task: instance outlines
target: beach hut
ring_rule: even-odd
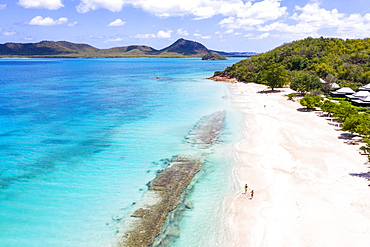
[[[332,92],[331,94],[335,97],[344,97],[348,95],[351,95],[355,93],[356,92],[351,89],[352,88],[346,87],[342,87],[344,88],[341,88],[337,90]]]

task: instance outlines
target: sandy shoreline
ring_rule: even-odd
[[[281,96],[290,90],[284,88],[285,92],[269,94],[256,93],[267,88],[263,85],[236,83],[229,86],[232,93],[232,102],[236,110],[247,115],[241,124],[244,138],[235,145],[235,160],[238,165],[233,168],[236,192],[227,199],[224,217],[225,225],[220,227],[227,233],[227,246],[296,246],[369,246],[370,240],[370,188],[366,179],[354,175],[368,172],[367,157],[358,154],[358,146],[347,145],[339,137],[341,131],[337,131],[323,118],[311,113],[296,111],[300,107],[299,103],[290,101]],[[245,182],[255,193],[253,200],[242,194]]]

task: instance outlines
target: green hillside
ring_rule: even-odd
[[[98,50],[96,54],[100,56],[118,56],[122,55],[133,56],[145,56],[150,55],[155,52],[158,51],[148,46],[136,45],[132,45],[130,46],[120,47],[116,47],[108,49],[104,49]]]
[[[321,78],[334,77],[338,79],[338,83],[349,86],[356,87],[363,84],[370,83],[370,39],[345,40],[336,38],[310,38],[285,44],[270,51],[239,62],[225,69],[222,74],[244,81],[249,81],[263,84],[264,76],[272,66],[283,67],[292,77],[298,71],[306,71],[311,72]]]
[[[165,54],[178,53],[184,56],[202,56],[211,52],[203,45],[199,43],[194,41],[190,41],[183,39],[178,39],[176,42],[169,46],[159,51],[159,54]]]
[[[83,44],[76,44],[64,41],[52,42],[54,41],[43,41],[38,43],[8,43],[0,45],[0,55],[15,56],[57,56],[74,55],[76,56],[82,54],[94,54],[98,49],[89,45]]]

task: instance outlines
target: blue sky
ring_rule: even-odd
[[[0,43],[13,42],[32,43],[47,40],[57,41],[62,40],[78,43],[87,43],[99,48],[106,48],[136,44],[147,45],[157,49],[165,48],[179,38],[183,38],[199,42],[211,49],[227,51],[251,51],[262,52],[270,50],[284,43],[309,37],[366,38],[370,36],[370,5],[367,0],[241,0],[0,0]]]

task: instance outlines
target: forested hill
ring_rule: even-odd
[[[46,57],[138,57],[142,56],[146,57],[150,56],[169,57],[184,57],[191,56],[200,57],[211,52],[203,45],[197,42],[183,39],[180,39],[171,45],[161,50],[157,50],[149,46],[137,45],[133,45],[121,47],[116,47],[108,49],[99,49],[87,44],[79,44],[63,41],[44,41],[36,43],[12,43],[0,44],[0,56],[14,56],[39,57],[37,56]]]
[[[370,83],[370,39],[345,40],[336,38],[310,38],[285,44],[270,51],[239,62],[231,66],[226,68],[223,74],[239,80],[260,83],[264,83],[264,76],[273,67],[279,67],[285,69],[292,76],[299,71],[306,71],[311,72],[324,79],[329,76],[337,78],[339,83],[343,84],[356,86],[361,84]]]
[[[120,47],[116,47],[108,49],[99,49],[87,44],[78,44],[65,41],[44,41],[36,43],[10,43],[0,44],[0,57],[79,57],[201,57],[212,52],[202,44],[194,41],[186,40],[181,38],[169,46],[160,50],[157,50],[151,47],[142,45],[133,45]],[[221,53],[227,56],[251,56],[255,54],[249,53],[244,52],[238,53],[231,53],[212,51],[214,53]]]

